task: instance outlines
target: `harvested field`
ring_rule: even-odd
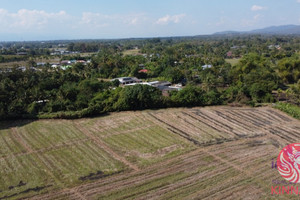
[[[297,199],[298,195],[271,195],[271,187],[276,185],[273,180],[283,181],[277,170],[271,167],[272,159],[276,158],[280,150],[287,144],[299,142],[300,137],[300,122],[275,109],[269,107],[253,108],[219,107],[208,107],[206,108],[186,108],[133,112],[114,113],[108,116],[88,119],[73,120],[42,120],[26,123],[0,124],[0,199],[18,199],[22,198],[37,199],[174,199]]]
[[[124,56],[129,55],[133,55],[133,56],[137,55],[141,55],[140,50],[138,49],[132,49],[130,50],[126,50],[122,52]]]
[[[131,162],[138,165],[139,167],[143,167],[155,162],[178,155],[191,150],[195,148],[195,147],[183,138],[174,134],[158,124],[156,124],[155,119],[149,118],[149,114],[142,112],[136,113],[124,112],[117,115],[113,115],[105,118],[105,119],[98,118],[90,121],[80,121],[81,126],[86,127],[94,136],[98,138],[106,144],[114,151]]]
[[[230,59],[225,59],[226,62],[231,64],[233,66],[237,65],[239,63],[240,59],[241,58],[232,58]]]

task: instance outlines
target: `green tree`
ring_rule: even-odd
[[[117,110],[137,110],[150,108],[154,108],[161,107],[162,99],[161,91],[151,86],[138,84],[133,86],[128,86],[124,88],[120,91],[120,96],[117,102],[115,103],[114,108]]]
[[[204,100],[205,93],[201,88],[196,86],[188,85],[188,86],[181,90],[180,91],[171,93],[171,100],[175,106],[188,106],[186,107],[195,106],[200,106],[205,105],[205,98]]]

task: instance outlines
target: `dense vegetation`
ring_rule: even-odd
[[[54,69],[47,65],[35,71],[29,70],[29,66],[34,66],[36,56],[49,56],[50,50],[54,44],[50,43],[21,43],[17,45],[2,44],[3,48],[0,55],[0,62],[8,62],[8,55],[12,56],[21,49],[29,53],[21,58],[28,61],[28,70],[23,72],[14,67],[11,72],[0,72],[0,115],[1,119],[26,117],[53,118],[74,118],[100,114],[113,111],[185,106],[217,105],[236,102],[253,105],[257,103],[272,102],[276,101],[276,96],[272,95],[272,91],[277,90],[281,93],[285,93],[291,103],[299,104],[300,90],[300,57],[299,53],[300,45],[300,38],[295,36],[257,36],[219,37],[179,38],[101,41],[91,41],[69,42],[65,48],[71,51],[96,52],[94,56],[90,56],[91,62],[86,65],[79,63],[66,70]],[[127,87],[117,87],[118,83],[103,80],[123,76],[134,76],[145,80],[165,80],[175,83],[188,83],[181,91],[171,91],[168,96],[163,96],[159,89],[145,85],[139,85]],[[68,55],[60,59],[88,59],[79,55]],[[124,53],[125,50],[139,49],[138,53],[133,55]],[[149,73],[140,73],[141,64],[147,69]],[[229,61],[239,61],[233,64]],[[212,66],[206,68],[202,65]]]

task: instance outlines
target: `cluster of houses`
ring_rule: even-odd
[[[91,62],[91,60],[86,60],[88,61],[82,60],[64,60],[58,63],[50,63],[50,66],[53,68],[58,68],[64,70],[69,69],[67,68],[72,68],[72,65],[78,63],[83,63],[81,64],[85,65]],[[26,66],[22,66],[15,68],[23,72],[27,70],[28,69],[34,71],[42,70],[40,68],[44,67],[48,65],[48,63],[44,62],[37,62],[36,65],[36,67],[32,67],[34,66],[27,68]],[[2,68],[1,70],[0,68],[0,73],[11,72],[12,72],[12,68]]]
[[[86,60],[88,61],[82,60],[62,60],[61,62],[57,63],[50,63],[50,66],[53,68],[59,68],[64,70],[68,68],[71,68],[73,64],[80,63],[84,65],[85,65],[91,62],[91,60]],[[47,65],[47,63],[43,62],[38,62],[37,65],[37,67],[43,67]]]
[[[179,85],[173,86],[172,85],[170,82],[166,81],[160,81],[144,82],[141,80],[135,77],[119,77],[121,78],[117,78],[110,80],[113,81],[118,80],[121,86],[131,86],[139,84],[146,85],[147,85],[158,88],[162,93],[163,95],[168,96],[168,91],[172,91],[174,90],[178,91],[182,89],[182,86]]]
[[[244,45],[241,46],[235,45],[230,48],[232,49],[237,49],[246,48],[248,46]]]
[[[59,63],[52,63],[51,66],[53,68],[58,68],[58,67],[64,70],[68,68],[71,68],[73,64],[80,63],[84,65],[86,65],[92,61],[90,60],[86,60],[88,61],[82,60],[63,60]]]
[[[81,53],[78,51],[74,51],[60,50],[55,50],[51,53],[50,54],[51,56],[60,55],[66,55],[77,54]]]
[[[271,49],[275,49],[280,50],[281,48],[281,46],[279,45],[269,45],[268,48]]]

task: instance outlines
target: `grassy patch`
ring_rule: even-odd
[[[244,140],[242,136],[240,141],[225,141],[221,144],[214,144],[208,147],[198,147],[180,135],[175,131],[196,137],[199,133],[199,142],[207,141],[213,138],[201,136],[204,134],[227,137],[222,131],[231,126],[233,131],[249,134],[254,130],[265,130],[269,127],[284,126],[298,131],[298,123],[268,107],[256,108],[222,108],[211,108],[205,111],[198,108],[186,109],[172,109],[156,111],[151,117],[148,111],[125,112],[115,113],[107,116],[76,120],[58,120],[14,121],[0,122],[0,199],[17,199],[30,198],[39,194],[49,193],[47,198],[58,199],[74,198],[73,187],[80,185],[80,189],[87,199],[133,199],[138,198],[149,199],[153,198],[162,199],[222,199],[234,194],[233,199],[244,198],[254,185],[258,190],[253,198],[258,199],[268,192],[273,179],[281,178],[277,171],[270,169],[271,160],[275,156],[279,145],[284,144],[279,141],[272,142],[264,137]],[[297,116],[300,111],[299,107],[278,102],[277,106]],[[128,168],[124,159],[140,168],[136,172]],[[278,134],[283,136],[289,132],[283,129],[278,129]],[[202,113],[199,117],[195,116],[196,111]],[[165,124],[154,119],[164,119]],[[70,193],[64,193],[67,189],[71,188]],[[216,118],[216,110],[220,115]],[[225,111],[228,115],[221,115]],[[188,115],[183,113],[195,113]],[[41,199],[46,198],[36,196]]]
[[[292,104],[279,102],[280,103],[276,103],[275,108],[279,109],[280,110],[297,119],[300,119],[300,107]]]
[[[0,198],[7,196],[12,196],[16,194],[21,193],[31,188],[42,187],[49,185],[56,185],[55,180],[51,178],[47,172],[43,164],[36,155],[22,155],[24,156],[12,157],[5,159],[0,159],[0,188],[1,192],[0,194]]]
[[[96,180],[125,170],[126,167],[120,162],[116,160],[110,155],[104,151],[91,141],[87,141],[73,146],[68,146],[64,148],[57,149],[43,153],[36,153],[14,156],[0,160],[0,199],[3,197],[12,197],[16,196],[17,198],[24,197],[31,195],[38,191],[44,192],[44,189],[50,190],[72,186],[82,183],[83,181]],[[101,177],[99,174],[101,171]]]
[[[15,62],[0,63],[0,68],[10,68],[16,66],[25,66],[26,65],[26,61],[13,61]]]
[[[183,139],[178,136],[174,135],[166,130],[160,127],[156,126],[151,127],[147,128],[130,132],[108,136],[104,140],[110,147],[124,156],[129,160],[137,163],[141,166],[145,166],[158,161],[175,156],[192,149],[192,146]]]
[[[15,128],[15,132],[1,123],[0,136],[0,199],[16,199],[30,196],[52,190],[76,185],[86,181],[99,179],[125,170],[126,166],[122,163],[114,158],[73,126],[73,122],[66,120],[40,120]]]
[[[104,151],[91,141],[83,142],[76,145],[65,148],[55,150],[47,152],[43,155],[44,159],[48,162],[52,172],[54,176],[66,185],[73,185],[81,182],[82,177],[86,177],[92,174],[96,174],[99,170],[105,175],[112,174],[124,170],[125,166],[121,163],[112,158],[109,154]],[[53,166],[50,165],[52,162]]]
[[[139,49],[133,49],[131,50],[127,50],[123,51],[123,54],[124,56],[129,55],[139,55],[140,53]]]
[[[56,121],[49,121],[43,120],[41,121],[37,121],[24,126],[19,128],[18,131],[20,135],[32,148],[36,150],[62,144],[67,142],[71,140],[75,140],[82,139],[86,138],[85,135],[78,130],[73,126],[71,121],[64,120]]]
[[[225,59],[225,61],[229,63],[233,66],[237,65],[240,60],[238,57],[237,59],[235,58],[231,59]]]
[[[16,138],[14,138],[9,129],[4,129],[6,130],[0,130],[0,156],[6,156],[12,154],[24,152],[26,150],[20,145],[21,144],[17,142]]]

